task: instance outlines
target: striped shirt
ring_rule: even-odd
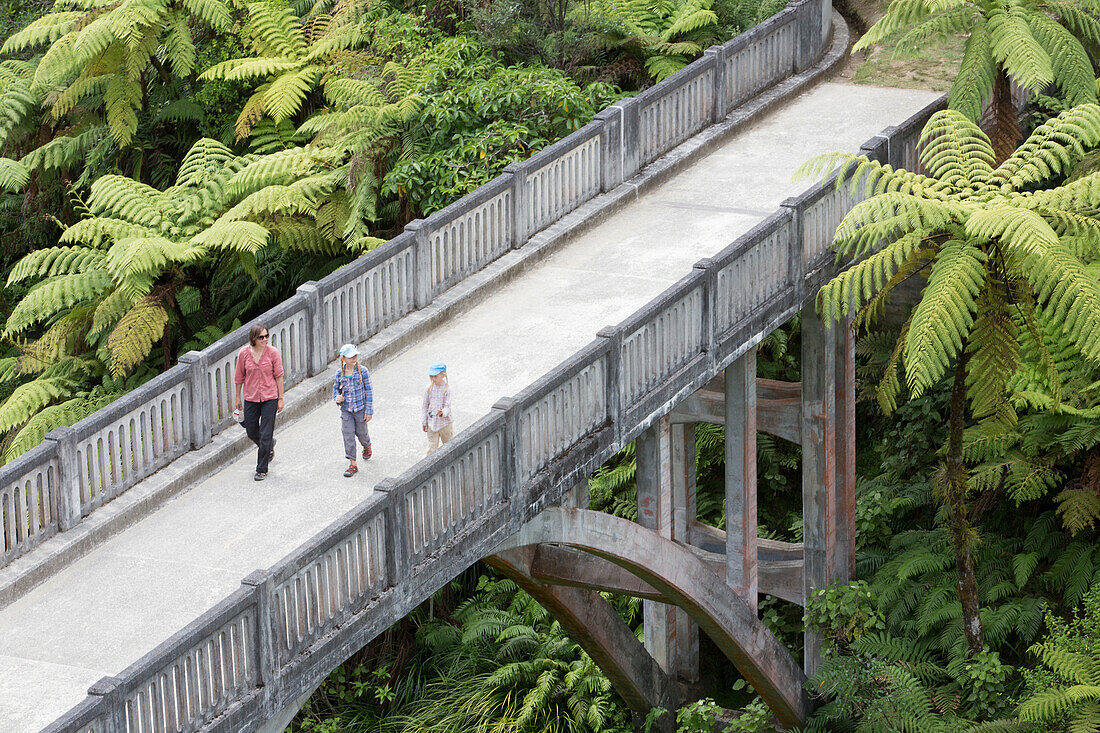
[[[367,415],[373,415],[373,392],[369,372],[364,366],[358,365],[359,374],[345,375],[342,365],[335,374],[332,395],[334,400],[342,393],[345,400],[340,404],[341,409],[356,413],[365,410]]]

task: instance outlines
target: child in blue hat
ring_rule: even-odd
[[[422,428],[428,437],[428,455],[435,451],[441,443],[447,443],[453,436],[453,428],[451,416],[451,396],[445,363],[437,362],[430,365],[428,372],[430,383],[425,393],[422,408]]]

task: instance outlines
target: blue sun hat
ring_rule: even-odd
[[[346,343],[340,349],[340,356],[347,358],[351,358],[359,355],[358,349],[352,343]]]
[[[436,362],[431,364],[428,370],[428,375],[432,376],[436,375],[440,373],[446,372],[446,365],[442,362]]]

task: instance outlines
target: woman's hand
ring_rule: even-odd
[[[235,402],[235,407],[238,411],[242,409],[242,402],[240,398],[238,397]]]
[[[428,430],[427,425],[422,425],[422,428],[423,432],[427,432]]]
[[[277,412],[279,412],[283,411],[284,407],[284,400],[283,396],[278,398],[277,408]]]
[[[338,404],[342,404],[344,400],[344,396],[341,394],[335,398],[335,402]]]
[[[444,410],[440,409],[438,410],[437,411],[437,416],[442,417],[443,417],[443,411]]]

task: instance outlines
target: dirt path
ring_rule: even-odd
[[[944,92],[948,90],[957,73],[965,42],[965,37],[952,35],[944,39],[933,40],[915,56],[903,56],[894,52],[896,37],[870,50],[852,54],[834,79],[876,86],[921,89]],[[840,11],[848,18],[854,44],[862,32],[883,16],[890,0],[846,0],[846,8]],[[851,27],[861,22],[864,28]],[[840,10],[840,4],[834,0],[834,5]],[[852,15],[859,19],[854,24]]]

